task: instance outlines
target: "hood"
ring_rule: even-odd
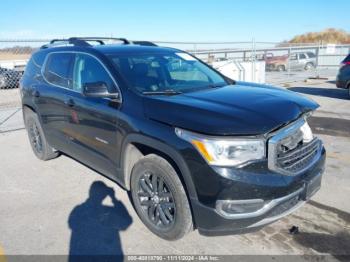
[[[215,89],[208,89],[200,91],[171,96],[149,96],[145,97],[144,104],[146,117],[158,121],[177,127],[193,131],[210,135],[255,135],[264,134],[296,119],[306,112],[314,110],[318,107],[318,104],[294,92],[278,88],[268,86],[249,83],[239,83]]]

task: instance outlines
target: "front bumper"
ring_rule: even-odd
[[[215,176],[221,182],[218,182],[221,188],[220,192],[216,192],[216,196],[202,196],[202,198],[191,200],[196,226],[200,233],[204,235],[214,235],[237,234],[245,233],[257,230],[266,225],[276,221],[285,216],[291,213],[303,205],[319,188],[325,164],[325,151],[323,147],[320,157],[314,165],[302,174],[295,176],[287,176],[274,173],[265,168],[263,164],[259,166],[249,167],[239,175],[236,170],[216,169],[215,174],[211,174],[211,181],[205,181],[213,186],[213,192],[216,187],[214,181]],[[252,212],[242,213],[237,216],[227,216],[217,208],[217,201],[226,199],[234,199],[243,202],[247,200],[258,199],[264,201],[264,205],[259,209]]]

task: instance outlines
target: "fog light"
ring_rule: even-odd
[[[225,217],[232,218],[243,218],[252,216],[255,212],[259,212],[260,210],[264,209],[265,204],[266,204],[264,200],[260,199],[252,199],[250,200],[218,200],[216,203],[216,209],[218,213]]]

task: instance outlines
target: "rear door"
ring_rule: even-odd
[[[70,53],[49,53],[47,56],[42,68],[42,81],[38,81],[35,85],[32,86],[32,93],[34,101],[41,119],[42,124],[45,135],[50,145],[59,150],[63,151],[67,151],[67,142],[64,134],[63,129],[68,119],[65,113],[65,101],[66,91],[70,88],[72,81],[72,76],[71,72],[74,55]]]
[[[100,60],[91,55],[83,53],[77,53],[75,56],[73,70],[73,82],[72,89],[66,93],[66,110],[69,120],[64,131],[70,142],[70,151],[74,157],[106,175],[118,180],[116,172],[117,168],[117,154],[118,150],[117,131],[117,126],[120,104],[107,98],[99,98],[85,97],[82,92],[83,86],[89,83],[103,82],[107,85],[110,92],[113,93],[116,91],[116,83]]]

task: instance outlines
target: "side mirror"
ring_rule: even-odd
[[[109,93],[108,90],[107,85],[105,82],[99,81],[100,82],[85,83],[83,86],[83,94],[88,97],[98,97],[107,98],[118,99],[119,97],[119,93]]]

